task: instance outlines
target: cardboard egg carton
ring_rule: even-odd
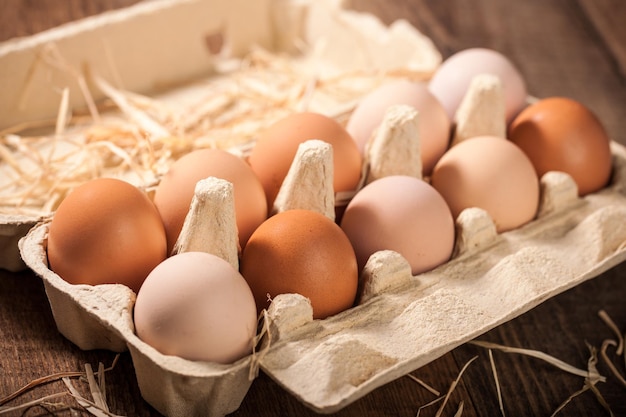
[[[610,187],[581,199],[571,176],[555,171],[541,177],[541,195],[537,218],[522,228],[499,234],[489,215],[480,208],[465,209],[456,220],[456,245],[452,259],[432,271],[413,276],[408,262],[399,254],[388,249],[372,254],[362,273],[357,306],[324,320],[314,320],[310,301],[297,293],[276,296],[265,315],[255,353],[231,365],[197,362],[161,354],[135,336],[132,315],[135,294],[124,285],[70,285],[48,268],[45,249],[48,221],[36,226],[19,244],[25,263],[43,278],[56,323],[65,336],[83,349],[105,348],[116,351],[130,350],[143,398],[167,416],[228,414],[238,408],[259,368],[306,405],[321,413],[335,412],[374,389],[416,369],[460,345],[517,316],[549,298],[594,276],[626,259],[626,228],[621,226],[626,215],[626,149],[613,143],[613,177]],[[225,181],[209,178],[199,182],[177,246],[181,250],[199,250],[213,253],[237,265],[237,243],[233,195],[222,192]],[[310,140],[301,145],[274,206],[274,212],[297,208],[312,209],[334,219],[334,207],[325,203],[332,195],[332,149],[324,141]],[[415,138],[404,134],[407,120],[396,114],[417,115],[408,108],[390,109],[385,132],[374,136],[372,142],[385,137],[383,146],[370,146],[370,161],[379,159],[397,147],[405,149]]]
[[[392,250],[374,253],[363,271],[357,306],[324,320],[313,320],[309,300],[295,293],[276,296],[263,318],[255,353],[229,365],[198,362],[161,354],[135,336],[132,315],[135,294],[124,285],[70,285],[47,267],[46,240],[50,217],[41,218],[18,244],[24,263],[42,278],[58,330],[81,349],[130,350],[142,397],[166,416],[224,415],[238,408],[258,370],[262,370],[303,403],[318,412],[331,414],[380,386],[430,362],[459,345],[519,315],[551,297],[597,275],[626,259],[626,229],[623,225],[626,214],[626,148],[612,142],[613,172],[611,184],[599,192],[579,198],[575,184],[568,175],[552,171],[541,178],[541,197],[537,219],[518,229],[498,234],[488,213],[478,208],[465,209],[456,220],[456,244],[452,260],[433,270],[413,277],[406,260]],[[334,196],[332,189],[332,150],[322,142],[313,140],[302,144],[273,209],[308,208],[334,218],[334,201],[346,202],[351,195]],[[397,173],[422,176],[414,164],[419,164],[419,142],[414,141],[420,116],[412,109],[400,106],[389,109],[383,124],[369,142],[361,185],[383,176]],[[469,91],[457,119],[457,140],[464,140],[475,134],[496,134],[502,127],[498,120],[481,121],[496,108],[501,97],[498,81],[480,76]],[[234,245],[207,245],[203,233],[220,235],[223,242],[235,242],[230,201],[211,202],[226,219],[186,229],[177,245],[182,251],[200,248],[235,262]],[[288,37],[300,32],[299,23],[307,13],[316,14],[303,3],[267,1],[263,7],[292,16],[279,42],[289,46]],[[166,2],[167,8],[147,12],[142,8],[125,23],[131,24],[137,18],[163,13],[163,19],[179,7],[197,7],[210,2]],[[196,189],[198,196],[218,186],[209,181]],[[193,213],[203,210],[192,203],[187,225],[196,224]],[[334,29],[343,34],[341,25]]]

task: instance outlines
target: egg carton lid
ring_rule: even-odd
[[[429,39],[403,20],[385,25],[372,15],[346,10],[339,0],[262,0],[251,3],[240,0],[225,2],[206,0],[162,0],[157,2],[141,2],[130,7],[79,20],[29,37],[10,40],[0,44],[0,127],[11,161],[0,160],[0,212],[0,268],[16,271],[25,268],[17,250],[17,241],[36,223],[51,215],[67,190],[58,195],[51,193],[56,178],[50,178],[34,189],[34,178],[13,187],[14,172],[9,169],[13,164],[28,173],[32,163],[18,134],[25,130],[35,135],[54,133],[55,129],[68,133],[86,130],[81,118],[115,124],[120,115],[112,115],[112,121],[97,107],[111,101],[121,109],[125,123],[129,119],[154,136],[175,136],[178,131],[136,111],[152,97],[169,104],[152,110],[169,111],[168,116],[175,119],[190,111],[188,107],[207,100],[201,114],[192,116],[188,124],[199,123],[199,119],[210,111],[221,111],[232,103],[232,97],[221,95],[211,102],[205,85],[209,79],[222,92],[242,77],[235,77],[250,60],[278,60],[278,64],[260,76],[277,75],[282,69],[294,73],[302,99],[291,101],[290,106],[264,115],[265,120],[241,121],[230,133],[248,139],[261,123],[270,123],[288,111],[307,109],[335,115],[340,114],[354,104],[355,93],[381,80],[380,73],[426,79],[441,63],[441,55]],[[359,88],[351,87],[352,101],[338,101],[326,94],[310,94],[320,80],[336,79],[347,73],[361,73]],[[127,173],[104,169],[94,176],[120,176],[141,187],[155,182],[155,172]],[[251,92],[265,94],[270,101],[285,85],[260,91],[259,80],[251,75],[248,84]],[[201,138],[194,138],[194,146],[228,146],[206,138],[216,130],[202,125],[208,132]],[[135,103],[126,95],[127,91],[146,95]],[[32,201],[31,187],[47,198]],[[78,128],[68,126],[69,114],[76,116]],[[391,44],[405,52],[389,54]],[[161,172],[171,163],[171,158],[156,169]],[[349,58],[343,52],[348,46],[355,53]],[[112,131],[89,132],[97,137]],[[176,113],[174,107],[186,109]],[[191,145],[181,141],[183,147]]]

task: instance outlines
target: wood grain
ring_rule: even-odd
[[[387,23],[399,18],[406,19],[431,38],[445,57],[463,48],[478,46],[493,48],[506,54],[522,71],[532,94],[539,96],[564,95],[580,100],[596,112],[614,140],[626,144],[625,102],[626,32],[624,22],[626,3],[621,0],[530,0],[517,2],[493,0],[464,1],[460,0],[349,0],[348,5],[355,9],[374,13]],[[543,351],[580,368],[586,368],[590,346],[599,347],[603,340],[614,336],[597,316],[599,309],[605,309],[622,330],[626,330],[626,265],[622,264],[596,278],[546,302],[526,314],[483,335],[481,340]],[[85,363],[111,365],[115,353],[104,351],[83,352],[69,342],[56,330],[41,280],[30,272],[12,273],[0,270],[0,397],[10,393],[35,378],[57,372],[82,370]],[[583,386],[582,378],[566,374],[543,362],[520,355],[493,352],[502,390],[506,416],[549,415],[570,395]],[[465,416],[500,416],[495,384],[487,350],[470,345],[464,345],[412,373],[444,394],[463,366],[474,356],[479,356],[469,367],[448,402],[443,415],[453,416],[462,400]],[[32,34],[75,19],[131,4],[137,0],[54,1],[3,0],[0,15],[0,40]],[[378,389],[336,414],[340,416],[415,416],[419,408],[437,397],[407,377],[403,377]],[[316,416],[264,374],[255,381],[235,416]],[[107,374],[107,400],[113,413],[131,416],[154,416],[159,415],[141,398],[129,353],[123,353],[115,368]],[[608,381],[597,386],[617,417],[626,415],[626,391],[610,374],[605,364],[599,363],[598,368]],[[591,393],[586,392],[572,401],[560,414],[570,416],[608,415]],[[63,390],[61,383],[55,381],[19,397],[21,402]],[[438,403],[421,411],[419,416],[433,416],[438,408]],[[45,414],[45,410],[38,408],[27,411],[26,416]]]
[[[140,0],[65,0],[60,2],[56,0],[3,0],[1,4],[0,23],[0,41],[31,35],[78,19],[98,14],[106,11],[128,6],[138,2]]]
[[[604,46],[614,62],[616,71],[618,71],[622,78],[626,77],[626,44],[624,41],[626,38],[626,26],[623,21],[626,17],[626,2],[607,0],[596,1],[588,0],[580,0],[580,4],[583,11],[596,31],[600,39],[600,43]]]

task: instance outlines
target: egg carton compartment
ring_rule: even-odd
[[[253,365],[251,356],[230,365],[185,360],[174,356],[163,355],[136,337],[133,321],[134,292],[124,285],[112,284],[94,286],[69,284],[47,267],[46,240],[49,222],[44,222],[31,229],[25,238],[19,242],[23,259],[32,270],[42,277],[55,322],[60,332],[81,349],[106,349],[117,352],[130,351],[142,396],[154,407],[166,416],[224,415],[237,410],[251,383],[250,372]]]
[[[82,349],[130,350],[143,398],[166,416],[224,415],[237,409],[257,372],[261,369],[307,406],[320,413],[330,413],[338,410],[378,387],[424,365],[463,343],[519,315],[551,297],[601,273],[625,259],[626,231],[621,226],[626,215],[626,149],[612,142],[613,171],[611,184],[599,192],[579,198],[574,181],[566,174],[551,172],[542,177],[539,211],[535,220],[515,230],[497,234],[495,224],[485,211],[475,208],[466,209],[456,220],[456,242],[452,260],[428,272],[413,276],[406,260],[394,251],[380,251],[371,256],[362,275],[358,305],[331,317],[315,321],[307,298],[294,294],[276,296],[262,322],[261,340],[255,353],[229,365],[192,361],[162,354],[136,337],[132,316],[135,294],[124,285],[70,285],[47,267],[46,242],[50,217],[33,219],[37,223],[18,244],[25,264],[42,277],[57,326],[62,334]],[[320,168],[329,163],[328,150],[323,143],[312,141],[302,146],[277,200],[275,211],[304,207],[335,217],[328,171]],[[410,114],[408,120],[399,117],[386,134],[382,128],[363,171],[363,184],[371,174],[380,177],[406,169],[408,175],[421,176],[414,164],[414,153],[397,153],[408,160],[399,164],[384,156],[391,146],[403,146],[402,137],[414,128]],[[489,101],[481,100],[468,113],[478,113]],[[302,8],[286,8],[299,16]],[[347,201],[352,195],[338,196]]]

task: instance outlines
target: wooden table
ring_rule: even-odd
[[[598,114],[614,140],[626,145],[626,3],[622,0],[528,0],[524,1],[482,0],[471,2],[456,0],[364,0],[349,2],[352,7],[378,14],[387,24],[398,18],[405,18],[431,38],[445,56],[464,48],[474,46],[490,47],[506,54],[522,70],[531,93],[537,96],[563,95],[580,100]],[[579,368],[586,369],[591,346],[600,348],[602,341],[615,336],[597,314],[604,309],[622,330],[626,331],[626,265],[622,264],[595,278],[548,301],[526,314],[483,335],[481,340],[542,351]],[[85,363],[110,365],[116,355],[106,351],[81,351],[57,332],[41,281],[30,272],[11,273],[0,270],[0,397],[9,394],[33,379],[58,372],[83,370]],[[542,361],[525,356],[494,351],[493,356],[497,369],[506,416],[530,415],[549,416],[564,401],[583,386],[583,378],[566,373]],[[463,416],[501,416],[496,388],[487,349],[465,344],[411,374],[444,393],[471,357],[478,356],[468,367],[449,399],[442,415],[453,416],[463,401]],[[62,23],[106,10],[131,4],[136,0],[103,0],[60,2],[52,0],[33,2],[2,0],[0,17],[0,40],[31,34]],[[408,377],[403,377],[378,389],[339,412],[337,416],[415,416],[420,407],[438,398]],[[255,382],[235,416],[300,416],[315,415],[262,374]],[[107,401],[113,413],[131,416],[159,415],[140,397],[129,353],[124,353],[113,370],[107,373]],[[602,360],[597,367],[608,381],[596,385],[615,415],[626,415],[626,386],[621,386]],[[570,416],[609,415],[592,393],[587,391],[570,402],[560,414]],[[61,391],[65,388],[59,381],[39,387],[17,399],[23,402]],[[419,411],[421,416],[435,415],[438,404]],[[41,407],[29,410],[26,415],[46,415]],[[623,356],[616,365],[624,373]]]

